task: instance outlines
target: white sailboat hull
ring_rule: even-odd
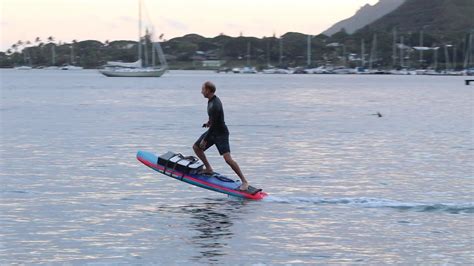
[[[61,66],[61,70],[83,70],[83,67],[76,66],[72,65],[67,65],[62,67]]]
[[[18,66],[20,67],[15,67],[16,70],[30,70],[33,68],[29,66]]]
[[[166,69],[162,68],[143,68],[139,69],[109,69],[99,70],[99,72],[108,77],[159,77],[163,75],[166,71]]]

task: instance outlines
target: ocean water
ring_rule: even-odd
[[[209,72],[173,71],[159,79],[107,78],[94,71],[1,70],[0,135],[0,264],[61,264],[256,265],[373,264],[474,264],[474,109],[474,86],[464,86],[463,77],[223,74]],[[226,121],[230,130],[232,154],[253,186],[262,188],[271,195],[262,201],[244,201],[186,184],[156,173],[135,159],[138,149],[160,154],[170,150],[191,156],[193,143],[203,131],[201,125],[207,121],[206,101],[200,93],[201,84],[207,80],[215,82],[225,110]],[[214,148],[206,152],[215,170],[236,178]]]

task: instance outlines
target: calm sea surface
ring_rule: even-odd
[[[162,264],[191,265],[208,264],[249,265],[358,263],[363,264],[474,263],[474,86],[464,86],[463,77],[218,74],[210,72],[171,72],[161,78],[107,78],[94,71],[1,70],[0,134],[0,264]],[[200,93],[200,86],[207,79],[216,83],[231,134],[231,152],[252,185],[263,188],[271,195],[261,202],[243,201],[186,184],[156,173],[135,159],[138,149],[160,154],[170,150],[191,156],[193,143],[203,131],[201,125],[207,121],[206,101]],[[208,156],[215,170],[235,177],[214,148],[210,148]],[[374,116],[379,111],[384,117]]]

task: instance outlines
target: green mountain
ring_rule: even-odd
[[[392,12],[363,28],[362,31],[378,31],[376,32],[390,31],[394,28],[401,32],[414,32],[422,30],[427,33],[437,36],[442,36],[446,37],[453,36],[460,34],[464,34],[474,29],[474,0],[408,0]]]
[[[433,67],[443,68],[445,63],[455,63],[454,68],[458,69],[462,67],[462,63],[473,51],[468,51],[469,43],[469,34],[474,32],[474,0],[407,0],[403,4],[392,12],[359,30],[350,36],[344,37],[345,42],[350,39],[358,41],[364,40],[366,47],[371,48],[375,38],[377,42],[375,50],[379,67],[389,66],[400,67],[400,49],[394,49],[394,43],[403,43],[404,67],[422,68]],[[430,49],[425,52],[419,52],[409,47],[421,46],[433,48],[439,47],[440,49],[437,54],[435,49]],[[396,35],[396,41],[392,37]],[[343,32],[338,34],[344,36]]]
[[[328,29],[323,32],[323,34],[330,36],[344,29],[347,33],[351,34],[369,24],[384,16],[393,11],[406,1],[404,0],[381,0],[374,5],[367,4],[359,9],[352,17],[348,18],[337,23],[332,26]]]

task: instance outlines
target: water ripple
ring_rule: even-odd
[[[424,203],[402,202],[388,199],[368,198],[338,198],[332,199],[328,198],[308,197],[285,197],[269,196],[263,200],[269,202],[292,204],[298,204],[302,203],[315,204],[337,204],[357,206],[368,208],[391,208],[404,211],[429,212],[445,212],[453,214],[469,213],[474,213],[474,203],[461,203],[457,204],[453,203]]]

